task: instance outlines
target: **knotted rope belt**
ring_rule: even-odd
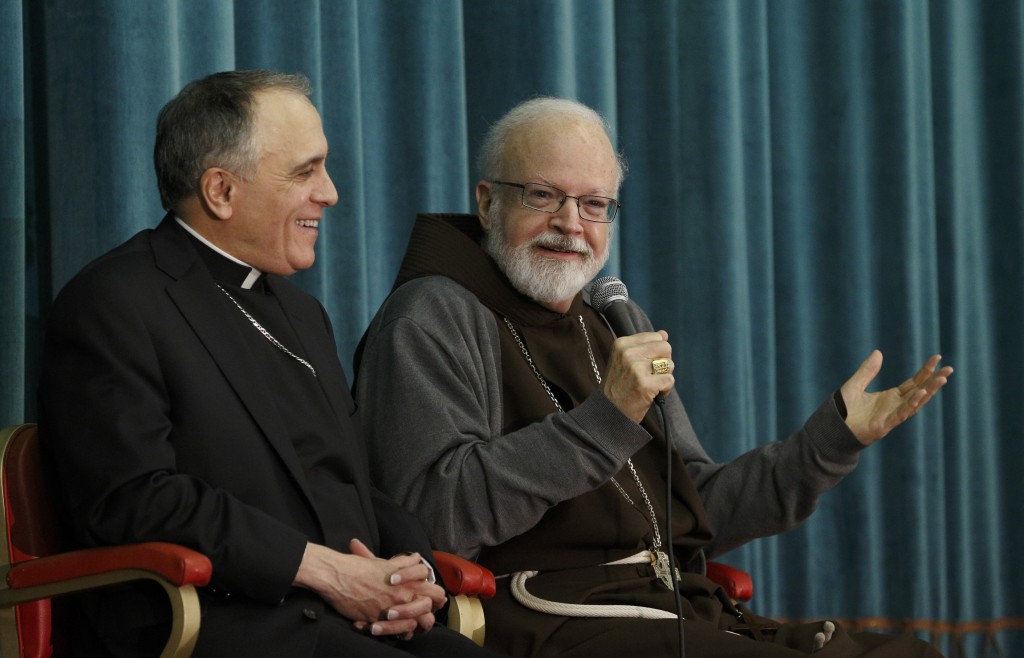
[[[515,600],[523,606],[538,612],[560,616],[575,617],[654,619],[677,619],[677,614],[655,608],[622,604],[609,604],[599,605],[564,603],[542,599],[529,593],[526,588],[526,581],[540,573],[537,571],[522,571],[511,574],[510,589]],[[600,565],[607,566],[635,564],[653,564],[653,558],[650,551],[645,550],[629,557]]]

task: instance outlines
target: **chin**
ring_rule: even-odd
[[[288,273],[293,274],[296,272],[308,269],[315,263],[315,253],[310,253],[308,254],[303,254],[301,257],[289,259],[285,266],[292,270]]]

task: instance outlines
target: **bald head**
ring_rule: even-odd
[[[607,124],[600,114],[582,103],[563,98],[543,97],[526,101],[516,106],[490,127],[484,139],[477,162],[481,178],[491,180],[509,176],[510,172],[525,172],[530,170],[528,159],[546,144],[550,155],[557,158],[558,145],[569,142],[586,146],[614,168],[615,188],[605,192],[610,196],[614,196],[622,182],[626,169],[624,159],[614,151],[609,137]],[[577,167],[585,163],[575,162]]]

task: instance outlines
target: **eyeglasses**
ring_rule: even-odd
[[[588,221],[603,223],[612,223],[621,205],[616,199],[594,195],[585,195],[577,196],[569,195],[560,189],[546,184],[534,183],[521,184],[496,180],[491,180],[492,184],[521,188],[521,202],[524,207],[548,213],[556,213],[561,209],[568,197],[576,200],[580,217]]]

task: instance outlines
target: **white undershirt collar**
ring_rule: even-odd
[[[175,216],[177,223],[197,239],[216,252],[234,262],[249,268],[251,270],[241,285],[242,289],[251,289],[262,273],[257,269],[226,252],[212,243],[200,234],[180,218]]]

